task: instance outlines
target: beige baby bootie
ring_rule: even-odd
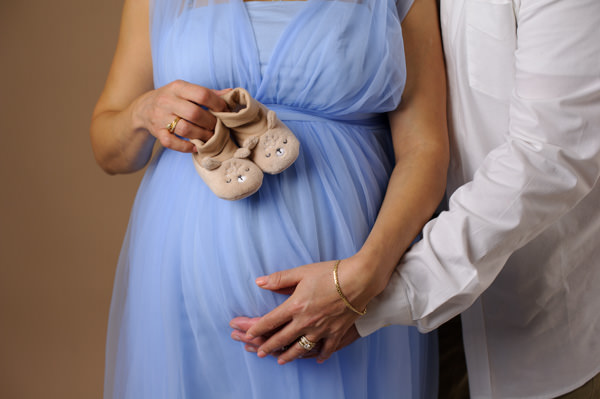
[[[274,111],[268,109],[262,104],[256,100],[243,88],[236,88],[222,96],[230,108],[230,112],[211,112],[227,126],[232,130],[232,135],[238,143],[244,147],[253,148],[250,159],[265,172],[271,174],[276,174],[281,172],[291,165],[296,159],[299,153],[299,141],[285,124],[278,119]]]
[[[263,174],[259,167],[247,158],[250,154],[250,148],[239,148],[231,139],[229,129],[217,119],[214,135],[205,143],[197,139],[190,140],[196,147],[198,152],[193,154],[193,159],[196,170],[208,186],[218,197],[228,200],[235,200],[244,198],[253,194],[260,188],[263,178]]]

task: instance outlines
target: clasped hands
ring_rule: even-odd
[[[336,351],[353,342],[360,337],[354,323],[359,315],[349,309],[339,295],[333,280],[333,268],[335,261],[329,261],[306,265],[257,278],[256,283],[259,287],[290,296],[285,302],[264,316],[256,318],[238,317],[231,320],[230,325],[234,330],[230,336],[235,340],[244,342],[246,351],[257,353],[260,358],[270,355],[277,356],[279,364],[285,364],[299,358],[316,357],[319,363],[324,362]],[[368,273],[361,272],[361,260],[355,256],[342,261],[339,268],[339,282],[348,298],[358,309],[364,309],[368,301],[378,293],[370,282]],[[296,341],[302,336],[316,344],[312,350],[308,351]]]

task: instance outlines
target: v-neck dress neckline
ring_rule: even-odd
[[[256,96],[260,97],[269,81],[273,71],[277,66],[277,59],[284,55],[290,44],[297,36],[295,33],[303,28],[301,22],[307,18],[306,14],[310,13],[318,7],[318,2],[311,0],[303,1],[251,2],[245,2],[241,0],[232,0],[232,5],[240,7],[244,16],[242,20],[245,25],[245,31],[249,33],[244,36],[248,47],[251,48],[252,60],[249,60],[259,73]],[[271,54],[265,66],[264,70],[261,70],[260,59],[260,50],[256,40],[256,32],[250,15],[248,11],[248,3],[252,3],[251,7],[263,7],[267,8],[272,4],[280,5],[284,7],[299,7],[291,17],[275,41],[273,47]]]
[[[244,2],[251,29],[253,33],[254,42],[259,64],[260,64],[261,80],[264,78],[265,71],[272,56],[283,39],[282,35],[284,35],[287,28],[294,19],[306,7],[306,2],[302,1],[279,1],[275,2],[255,1]]]

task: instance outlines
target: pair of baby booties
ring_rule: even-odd
[[[299,153],[299,142],[289,128],[279,120],[275,113],[256,100],[244,88],[236,88],[222,96],[230,111],[220,112],[210,111],[217,119],[213,136],[206,142],[196,139],[189,140],[196,146],[197,152],[192,155],[196,170],[210,189],[220,198],[228,200],[238,200],[254,194],[261,186],[263,179],[263,173],[276,174],[282,172],[295,161]]]

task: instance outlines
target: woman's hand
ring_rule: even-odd
[[[256,281],[257,285],[264,289],[291,295],[285,302],[263,317],[255,319],[240,317],[233,319],[230,324],[235,329],[232,338],[245,342],[247,350],[256,351],[259,357],[264,357],[270,354],[277,355],[280,365],[301,357],[313,357],[305,349],[295,342],[303,335],[310,341],[317,343],[319,363],[325,361],[332,353],[356,339],[358,334],[353,326],[358,315],[347,308],[337,292],[333,277],[333,261],[306,265],[260,277]],[[339,282],[345,295],[356,308],[364,309],[367,302],[384,287],[374,283],[374,276],[362,269],[365,264],[358,255],[341,261],[338,271]]]
[[[90,129],[91,142],[97,162],[108,173],[127,173],[136,171],[144,167],[151,157],[156,138],[164,147],[183,152],[193,152],[194,145],[181,138],[206,140],[210,138],[216,122],[214,116],[206,110],[227,111],[227,106],[219,96],[226,91],[215,91],[183,81],[176,81],[154,90],[154,77],[149,32],[149,16],[148,1],[125,0],[123,11],[121,32],[111,68],[104,88],[93,113]],[[171,133],[167,126],[177,118],[181,118]]]
[[[238,317],[232,320],[231,325],[235,329],[231,334],[232,339],[245,343],[245,350],[254,353],[258,352],[258,348],[266,341],[266,336],[263,336],[250,339],[246,334],[247,330],[254,326],[261,318],[256,318]],[[342,338],[339,345],[334,349],[337,351],[352,343],[360,337],[358,331],[353,324],[347,331]],[[318,343],[311,351],[305,351],[303,348],[303,354],[298,357],[305,358],[313,358],[319,356],[321,347]],[[270,354],[278,358],[284,351],[280,350],[285,348],[279,348],[281,349]],[[325,360],[320,360],[321,362]]]
[[[193,151],[195,146],[182,138],[206,141],[211,137],[217,120],[208,110],[219,111],[227,111],[227,105],[219,96],[227,92],[229,90],[214,91],[204,87],[179,80],[170,83],[158,89],[147,92],[134,101],[132,105],[132,117],[135,128],[144,130],[157,139],[163,147],[182,152],[188,153]],[[174,130],[169,131],[168,124],[177,119]]]

